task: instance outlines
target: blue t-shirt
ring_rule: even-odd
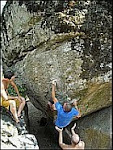
[[[55,125],[59,127],[60,128],[64,128],[65,127],[72,121],[73,117],[78,115],[80,113],[74,108],[72,108],[70,112],[66,112],[63,110],[63,106],[58,102],[57,103],[56,101],[55,106],[57,110],[57,118],[55,122]]]

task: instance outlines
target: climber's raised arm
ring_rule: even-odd
[[[52,98],[54,102],[54,103],[58,102],[57,98],[55,97],[55,93],[56,81],[54,79],[52,82]]]

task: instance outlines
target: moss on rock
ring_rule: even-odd
[[[86,147],[89,147],[95,149],[93,148],[98,149],[107,149],[109,147],[110,143],[110,136],[101,132],[101,131],[93,129],[88,129],[84,131],[84,135],[86,139],[87,143],[86,141]],[[91,146],[88,145],[89,143],[90,145]]]
[[[82,90],[77,93],[76,92],[76,96],[79,96],[80,98],[80,99],[79,103],[78,103],[81,110],[82,115],[86,115],[86,114],[94,112],[105,107],[106,107],[110,106],[112,102],[111,97],[112,96],[111,93],[111,88],[112,90],[111,83],[109,82],[105,82],[107,83],[90,83],[87,88]]]

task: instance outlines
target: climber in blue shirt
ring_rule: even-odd
[[[54,79],[52,82],[52,99],[54,103],[57,113],[57,118],[55,122],[55,125],[60,128],[63,128],[70,124],[71,120],[72,122],[73,117],[75,117],[79,118],[81,116],[79,111],[77,107],[77,101],[74,101],[73,104],[75,107],[76,108],[72,107],[72,105],[66,102],[63,104],[63,106],[60,104],[55,96],[55,92],[56,82]]]

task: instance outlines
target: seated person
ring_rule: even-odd
[[[8,97],[6,91],[5,91],[3,83],[1,81],[1,94],[0,92],[1,96],[1,106],[3,106],[7,108],[8,110],[10,105],[10,111],[12,112],[14,119],[16,122],[17,123],[19,123],[19,120],[17,114],[16,106],[16,102],[13,100],[11,100],[11,97]],[[13,98],[14,98],[14,97],[13,96]],[[16,99],[17,99],[17,98],[16,97]]]
[[[25,105],[25,99],[21,96],[20,95],[19,91],[14,81],[15,80],[15,76],[13,72],[12,71],[8,71],[4,73],[4,77],[1,82],[1,101],[2,99],[1,105],[7,108],[10,106],[11,106],[11,111],[13,115],[16,122],[18,123],[19,121],[19,119],[18,119],[21,115],[21,113]],[[9,96],[8,89],[9,84],[11,84],[15,90],[18,96]],[[18,109],[18,111],[16,111],[16,106]]]

